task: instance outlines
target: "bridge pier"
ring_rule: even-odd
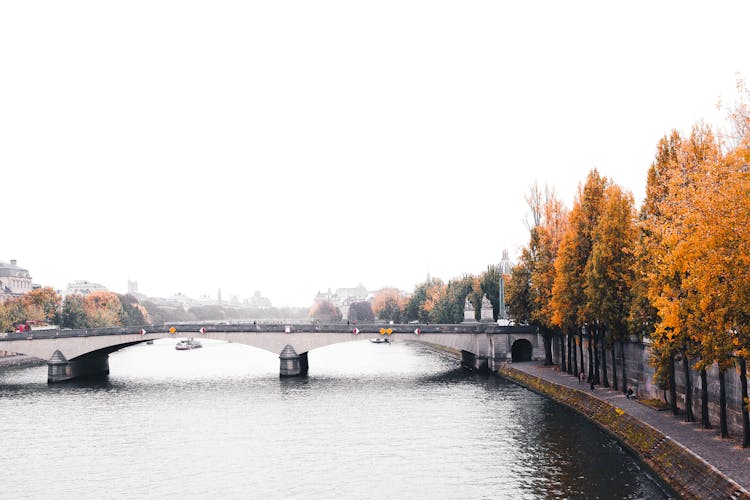
[[[109,374],[108,354],[99,354],[85,355],[70,361],[57,349],[48,362],[48,383],[56,383],[63,382],[75,379],[100,376],[105,376]]]
[[[286,345],[279,356],[280,362],[280,376],[284,377],[293,376],[306,376],[308,372],[308,353],[297,354],[293,347],[290,345]]]
[[[489,360],[488,356],[478,356],[470,352],[461,349],[461,366],[466,369],[482,373],[487,373],[490,371]]]

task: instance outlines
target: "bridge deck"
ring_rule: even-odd
[[[355,329],[360,333],[379,333],[390,330],[391,334],[415,333],[415,329],[422,333],[444,333],[448,334],[465,333],[469,334],[484,333],[490,334],[513,333],[536,333],[536,328],[531,326],[501,326],[494,323],[431,324],[381,324],[375,323],[356,325],[336,323],[328,324],[308,323],[304,324],[276,323],[254,323],[206,324],[201,323],[181,324],[150,325],[80,329],[54,329],[36,330],[20,333],[7,333],[0,336],[0,341],[27,339],[42,339],[91,336],[137,334],[143,330],[146,333],[170,333],[171,327],[175,329],[174,336],[194,336],[200,334],[202,328],[207,333],[229,332],[234,333],[331,333],[352,334]]]

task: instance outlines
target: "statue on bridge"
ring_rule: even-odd
[[[482,298],[480,314],[480,322],[485,323],[494,322],[493,312],[493,308],[491,303],[486,294]]]
[[[467,296],[465,300],[464,311],[464,316],[463,323],[476,323],[475,309],[471,302]]]

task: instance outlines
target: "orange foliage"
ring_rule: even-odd
[[[50,287],[43,287],[31,291],[24,294],[22,298],[23,304],[27,312],[28,319],[37,321],[50,322],[55,318],[56,313],[60,310],[62,302],[62,298],[55,290]]]
[[[97,291],[89,294],[84,298],[84,309],[89,327],[102,327],[120,325],[121,321],[122,306],[119,298],[115,293],[104,291]]]
[[[391,315],[394,310],[402,311],[407,303],[408,299],[402,296],[398,289],[394,288],[382,288],[374,297],[372,303],[372,311],[376,318],[381,319],[391,319],[389,318],[385,318],[384,315]]]
[[[343,317],[340,311],[333,303],[326,301],[321,301],[313,304],[309,312],[309,317],[323,321],[339,321]]]

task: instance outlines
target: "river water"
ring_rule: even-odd
[[[668,498],[668,494],[613,439],[565,407],[502,379],[465,373],[455,361],[418,346],[399,343],[375,345],[364,340],[326,347],[309,353],[310,375],[302,379],[279,379],[279,357],[253,348],[205,340],[203,349],[175,351],[175,340],[167,339],[118,351],[110,356],[110,376],[105,380],[47,386],[45,366],[0,371],[0,412],[3,422],[0,458],[1,498],[193,498],[407,499]]]

